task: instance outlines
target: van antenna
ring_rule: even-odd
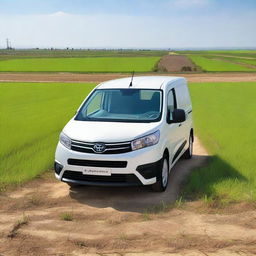
[[[132,85],[134,76],[134,72],[133,70],[132,75],[131,81],[129,87],[132,87],[133,83]]]

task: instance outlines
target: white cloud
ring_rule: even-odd
[[[69,15],[69,14],[62,11],[60,11],[50,14],[52,16],[60,17],[64,16]]]

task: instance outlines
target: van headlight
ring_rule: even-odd
[[[70,149],[71,147],[71,139],[66,135],[62,132],[61,131],[60,137],[59,139],[61,144],[65,146],[66,148]]]
[[[137,150],[146,147],[154,145],[158,143],[159,141],[160,136],[160,132],[159,130],[151,134],[135,140],[131,142],[132,151],[133,150]]]

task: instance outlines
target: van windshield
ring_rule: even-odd
[[[140,89],[98,89],[93,92],[80,109],[74,120],[89,121],[97,121],[132,122],[155,122],[161,120],[162,98],[162,90]]]

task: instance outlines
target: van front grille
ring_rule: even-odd
[[[98,167],[115,168],[126,168],[127,164],[127,161],[105,161],[93,160],[75,159],[68,159],[68,163],[69,165],[82,166]]]
[[[81,172],[79,172],[67,170],[68,171],[65,171],[62,178],[77,181],[93,182],[108,183],[124,183],[141,184],[141,183],[138,179],[134,174],[113,174],[110,176],[90,175],[85,175]]]
[[[94,149],[94,145],[98,143],[91,143],[74,140],[72,140],[71,143],[71,150],[72,150],[85,153],[98,154],[119,154],[128,152],[132,151],[131,144],[131,142],[113,143],[101,143],[105,145],[105,150],[102,152],[96,152]]]

